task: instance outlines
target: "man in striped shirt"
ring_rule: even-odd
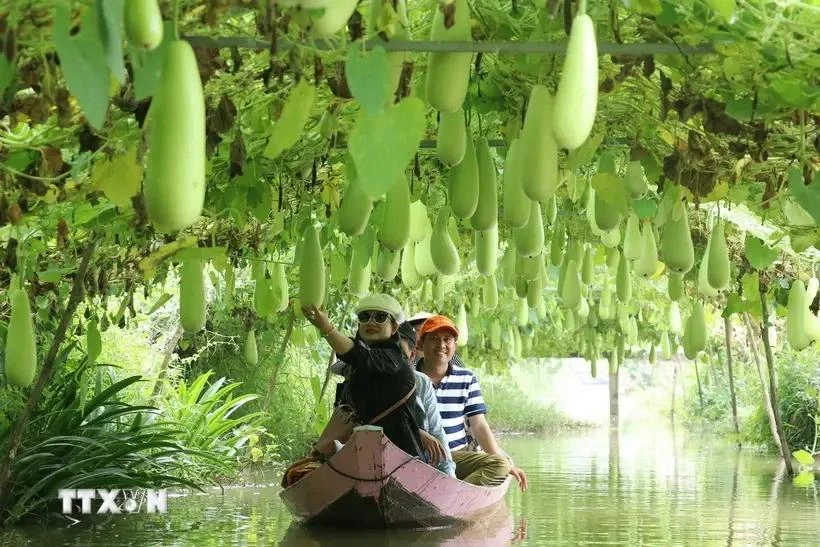
[[[423,356],[416,364],[416,368],[428,376],[436,389],[438,405],[452,457],[456,464],[456,477],[470,483],[481,485],[500,484],[509,473],[516,478],[522,490],[527,489],[527,478],[524,471],[514,466],[498,444],[486,419],[487,409],[482,396],[477,378],[473,372],[454,362],[458,330],[453,322],[445,316],[434,315],[427,318],[418,331],[419,346]],[[477,452],[469,449],[473,436],[484,452]]]

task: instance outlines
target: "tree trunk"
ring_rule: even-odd
[[[782,448],[770,397],[768,384],[763,373],[763,369],[754,335],[754,328],[748,312],[744,312],[744,318],[747,334],[748,344],[752,354],[755,366],[761,386],[765,410],[767,415],[772,435],[778,449],[782,454]]]
[[[173,353],[173,351],[182,336],[184,331],[182,327],[178,323],[176,330],[167,343],[164,349],[164,357],[153,388],[151,397],[154,398],[159,396],[162,386],[164,380],[167,375],[168,370]]]
[[[677,385],[678,371],[680,360],[679,355],[676,355],[675,357],[673,372],[672,392],[671,397],[670,420],[674,426],[675,415]]]
[[[609,370],[609,399],[610,421],[610,428],[619,428],[619,388],[618,384],[619,376],[619,366],[613,366],[612,361],[610,361]],[[616,360],[618,358],[612,357]]]
[[[738,446],[740,446],[739,427],[734,379],[733,366],[731,348],[731,317],[727,315],[724,319],[725,340],[726,352],[726,357],[728,372],[730,395],[733,423],[734,431],[736,435]]]
[[[760,298],[762,314],[763,318],[761,326],[761,331],[769,374],[769,394],[774,415],[777,432],[781,445],[781,452],[786,468],[787,473],[790,477],[794,476],[794,472],[788,443],[784,432],[779,410],[777,399],[777,383],[773,356],[769,338],[768,307],[766,301],[766,295],[762,286]]]
[[[699,372],[698,362],[697,357],[691,361],[693,361],[696,375],[698,391],[700,407],[701,411],[703,411],[704,407],[702,390]]]
[[[289,317],[288,324],[283,340],[278,352],[275,356],[275,369],[269,380],[263,405],[263,409],[268,409],[269,405],[278,376],[284,362],[285,353],[291,336],[292,334],[295,321],[295,316],[293,312],[291,312]]]

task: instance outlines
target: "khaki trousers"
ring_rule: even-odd
[[[509,461],[502,456],[462,449],[452,452],[452,457],[456,465],[456,474],[457,478],[471,484],[482,486],[492,486],[500,484],[505,480],[511,469]]]

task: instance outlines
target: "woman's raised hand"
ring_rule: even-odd
[[[302,308],[302,312],[307,319],[312,324],[323,334],[328,333],[332,328],[332,326],[325,311],[319,309],[315,306],[311,306],[306,308]]]

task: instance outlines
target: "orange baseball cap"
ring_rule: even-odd
[[[418,339],[421,340],[424,335],[431,332],[442,329],[446,329],[452,332],[457,337],[459,336],[459,332],[455,324],[448,317],[441,315],[433,315],[425,320],[418,332]]]

